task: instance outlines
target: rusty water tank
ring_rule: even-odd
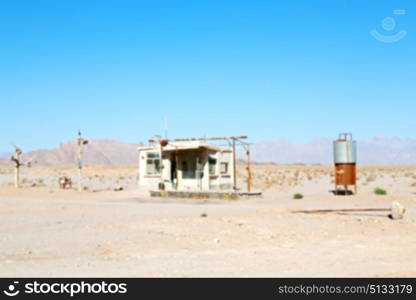
[[[334,152],[335,174],[335,190],[338,195],[339,193],[339,186],[343,187],[345,195],[350,193],[348,189],[349,186],[354,186],[355,192],[357,194],[356,176],[357,154],[357,143],[352,139],[352,134],[348,133],[342,133],[337,140],[334,141]]]

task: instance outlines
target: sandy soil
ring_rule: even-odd
[[[12,185],[12,168],[0,167],[0,277],[237,277],[387,277],[416,277],[416,167],[363,167],[359,169],[359,196],[335,196],[330,192],[333,187],[333,168],[320,166],[255,166],[255,187],[264,191],[263,198],[236,201],[210,200],[150,199],[147,191],[136,188],[136,169],[132,167],[87,167],[85,174],[86,191],[58,190],[57,178],[62,175],[72,176],[75,181],[76,170],[72,168],[35,168],[22,170],[23,188],[16,190]],[[392,201],[398,201],[408,209],[404,220],[393,221],[387,218],[385,213],[361,214],[294,214],[296,209],[345,208],[389,208]],[[385,197],[373,194],[375,187],[385,188],[388,193]],[[302,193],[305,199],[293,200],[293,193]],[[121,185],[125,191],[117,192],[112,190]],[[241,167],[239,172],[242,177],[245,169]]]

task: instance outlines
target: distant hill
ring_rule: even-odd
[[[308,143],[302,144],[296,144],[289,141],[284,138],[278,138],[276,139],[258,143],[252,146],[252,160],[258,162],[274,162],[280,164],[318,164],[327,165],[333,163],[333,140],[326,138],[317,138]],[[368,165],[416,165],[416,139],[392,137],[376,137],[363,141],[358,141],[358,160],[359,164]]]
[[[252,146],[251,150],[253,163],[299,164],[318,164],[327,165],[333,163],[333,140],[326,138],[317,138],[308,143],[300,144],[293,143],[284,138],[275,139],[258,143]],[[416,139],[392,137],[375,137],[371,139],[363,141],[358,141],[358,154],[359,164],[368,165],[416,165]],[[128,143],[107,139],[92,139],[88,145],[84,147],[84,163],[88,165],[136,165],[138,162],[138,155],[137,148],[139,144]],[[39,150],[23,154],[23,161],[33,160],[38,165],[75,165],[77,160],[77,147],[75,141],[70,141],[60,145],[57,149],[43,150]],[[10,164],[10,153],[0,154],[0,164]],[[238,153],[239,163],[243,163],[244,157],[242,153]]]
[[[0,159],[2,159],[9,158],[11,154],[12,153],[4,152],[2,153],[0,153]]]
[[[138,163],[138,154],[137,147],[140,145],[136,144],[123,142],[107,139],[94,139],[89,140],[89,144],[83,147],[83,158],[84,164],[91,165],[133,165]],[[77,161],[77,146],[76,141],[70,141],[60,145],[57,149],[43,150],[39,150],[22,154],[23,161],[31,161],[38,165],[74,165]],[[9,164],[9,158],[8,158],[2,162]]]
[[[5,153],[0,153],[0,165],[1,165],[8,164],[6,163],[10,160],[11,154],[12,153],[3,152]]]

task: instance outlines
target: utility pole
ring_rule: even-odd
[[[247,190],[250,194],[252,187],[252,174],[251,169],[250,152],[250,146],[248,143],[247,145],[246,153],[247,157],[247,174],[248,172],[247,179]]]
[[[88,140],[84,140],[81,135],[81,131],[79,129],[78,134],[77,142],[78,148],[78,191],[82,192],[82,171],[83,167],[82,154],[83,154],[82,147],[83,146],[88,144]]]

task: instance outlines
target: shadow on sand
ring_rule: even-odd
[[[352,191],[348,190],[347,191],[343,190],[333,190],[329,191],[329,192],[337,196],[351,196],[355,194]]]

